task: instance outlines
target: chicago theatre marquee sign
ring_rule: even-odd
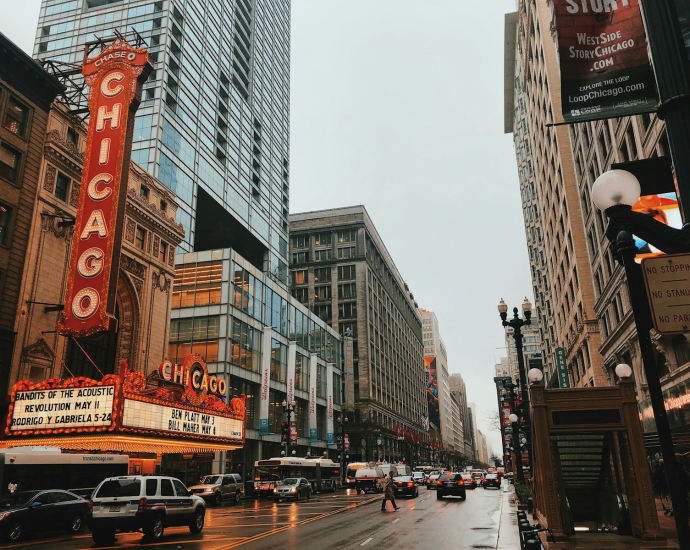
[[[228,450],[241,447],[245,440],[245,396],[226,400],[226,382],[210,374],[203,359],[197,355],[189,355],[181,366],[163,362],[159,367],[157,383],[150,387],[143,373],[129,371],[124,361],[119,375],[106,375],[99,381],[86,378],[52,379],[36,384],[22,380],[13,387],[5,434],[8,439],[24,445],[53,444],[62,448],[122,451],[179,452]]]

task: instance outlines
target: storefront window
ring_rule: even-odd
[[[170,327],[170,340],[168,358],[172,363],[181,364],[190,353],[200,354],[208,363],[218,361],[218,344],[220,319],[217,315],[210,317],[201,317],[189,319],[172,319]]]
[[[231,363],[254,372],[259,372],[260,368],[261,349],[260,345],[261,337],[261,331],[237,319],[232,319],[231,349]]]
[[[304,391],[309,391],[309,358],[298,352],[296,353],[295,372],[295,388]]]
[[[215,262],[204,262],[196,264],[187,264],[176,269],[176,273],[173,285],[173,300],[172,307],[187,307],[214,304],[219,304],[221,300],[222,261]]]

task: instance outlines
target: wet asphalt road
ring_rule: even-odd
[[[227,550],[235,548],[255,550],[366,550],[370,548],[398,550],[433,550],[496,549],[502,490],[492,489],[468,490],[466,501],[450,498],[438,502],[435,492],[421,487],[419,497],[415,499],[402,498],[397,501],[401,509],[394,513],[389,503],[387,512],[380,512],[381,495],[360,495],[344,493],[317,495],[311,500],[292,503],[246,499],[238,506],[227,504],[207,509],[205,528],[200,535],[190,535],[188,528],[168,528],[161,543],[143,544],[141,534],[118,534],[116,544],[105,548],[155,547],[164,550]],[[60,533],[31,537],[18,544],[3,544],[2,548],[73,550],[95,548],[88,529],[76,537],[65,537]]]

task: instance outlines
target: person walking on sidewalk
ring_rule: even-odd
[[[381,511],[386,511],[386,504],[387,500],[390,500],[395,512],[400,508],[396,506],[395,497],[395,488],[393,480],[393,471],[390,471],[388,475],[385,479],[383,483],[383,487],[385,492],[383,501],[382,502]]]

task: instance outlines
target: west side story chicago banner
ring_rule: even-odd
[[[638,0],[554,0],[560,61],[562,106],[563,119],[567,122],[580,122],[594,119],[618,117],[650,111],[657,106],[657,94],[654,74],[648,57],[646,37]]]

